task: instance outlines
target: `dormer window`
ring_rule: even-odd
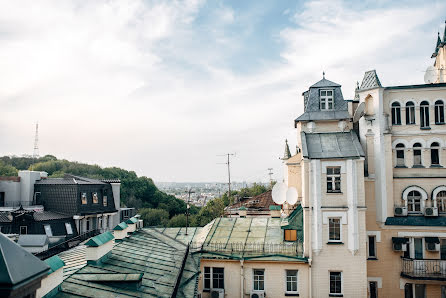
[[[323,110],[333,110],[334,105],[333,94],[333,90],[320,90],[320,109]]]

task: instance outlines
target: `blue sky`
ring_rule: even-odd
[[[47,1],[0,1],[0,104],[3,112],[0,118],[0,154],[32,154],[34,122],[38,121],[40,126],[40,153],[105,166],[116,165],[153,178],[157,181],[226,181],[226,171],[217,155],[228,152],[238,152],[233,164],[233,178],[238,181],[267,180],[267,169],[273,166],[276,180],[282,177],[281,160],[285,137],[294,149],[297,137],[292,122],[303,110],[301,94],[325,72],[328,79],[342,84],[344,97],[351,98],[356,84],[366,70],[376,69],[383,85],[391,85],[423,83],[423,71],[434,62],[430,58],[435,45],[437,30],[444,30],[446,3],[442,1],[355,1],[329,0],[307,1],[216,1],[194,0],[179,1],[109,0],[83,1],[73,0]]]

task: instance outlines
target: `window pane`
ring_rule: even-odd
[[[52,233],[51,226],[49,225],[44,225],[44,227],[46,235],[50,237],[54,235]]]
[[[340,219],[338,218],[330,218],[329,221],[329,240],[339,241],[340,239]]]
[[[370,293],[370,298],[376,298],[378,297],[377,292],[377,282],[373,281],[369,283]]]
[[[375,238],[376,240],[375,236],[369,236],[368,239],[369,239],[368,244],[369,242],[369,257],[376,257],[375,248]]]
[[[439,150],[437,149],[431,149],[431,164],[438,165],[439,163]]]
[[[70,223],[65,223],[66,231],[68,235],[74,234],[73,233],[72,227]]]
[[[296,270],[287,270],[286,273],[286,288],[288,292],[297,292],[297,285],[298,281],[297,277],[298,271]]]
[[[425,298],[425,285],[423,284],[415,284],[415,298]]]
[[[415,259],[423,259],[423,253],[422,238],[414,238],[415,254]]]
[[[338,294],[342,293],[341,284],[341,272],[330,272],[330,293],[337,294]]]

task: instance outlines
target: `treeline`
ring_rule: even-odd
[[[60,160],[51,155],[47,155],[34,160],[32,157],[13,157],[6,156],[0,157],[0,176],[16,176],[19,170],[27,170],[44,171],[48,173],[49,177],[62,177],[66,174],[71,174],[90,178],[101,179],[121,179],[121,205],[127,207],[133,207],[138,209],[140,213],[147,215],[147,210],[153,210],[154,214],[163,214],[163,218],[167,215],[167,224],[165,221],[153,222],[148,222],[148,224],[159,225],[165,225],[169,224],[169,220],[173,218],[177,215],[185,214],[186,210],[186,204],[185,202],[163,192],[158,189],[150,178],[144,176],[138,177],[134,171],[129,171],[116,167],[103,168],[97,165],[93,165],[65,160]],[[192,205],[190,212],[192,214],[197,214],[200,209]],[[148,219],[152,218],[154,216],[149,216]]]

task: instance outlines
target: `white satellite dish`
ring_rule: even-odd
[[[273,200],[275,203],[280,205],[284,203],[286,199],[286,194],[287,188],[285,184],[280,182],[279,182],[275,184],[272,190],[272,196]]]
[[[437,69],[433,66],[429,66],[426,70],[424,77],[424,80],[426,84],[431,84],[436,82],[438,78],[438,73]]]
[[[365,103],[363,102],[361,102],[356,109],[356,110],[353,117],[353,121],[354,123],[358,122],[361,117],[364,116],[365,112]]]
[[[286,200],[288,204],[293,205],[297,203],[298,197],[298,193],[296,189],[297,188],[291,187],[287,189],[286,196]]]

